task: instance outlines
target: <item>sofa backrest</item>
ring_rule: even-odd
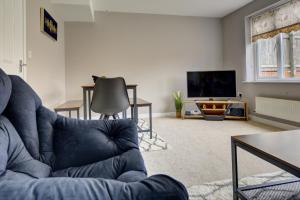
[[[39,150],[39,139],[37,127],[37,122],[36,113],[38,109],[42,104],[40,99],[30,86],[23,80],[17,76],[9,76],[11,80],[12,86],[11,95],[8,103],[3,113],[9,120],[13,125],[17,131],[27,149],[33,158],[39,159],[40,155]]]
[[[9,76],[3,71],[0,68],[0,114],[6,117],[13,125],[23,142],[26,148],[32,157],[37,160],[40,160],[50,165],[54,159],[52,139],[52,125],[56,119],[56,114],[43,107],[41,100],[31,87],[21,78],[13,75]]]
[[[8,169],[17,172],[25,173],[34,177],[48,177],[52,169],[48,166],[38,161],[40,156],[39,149],[39,138],[37,129],[36,110],[41,107],[41,101],[31,88],[20,78],[16,76],[9,77],[0,67],[0,175]]]
[[[2,114],[6,107],[10,98],[12,87],[11,81],[10,79],[0,67],[0,115]]]

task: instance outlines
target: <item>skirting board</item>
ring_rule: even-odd
[[[154,118],[163,117],[175,117],[176,115],[176,113],[174,112],[169,112],[167,113],[152,113],[152,117]],[[139,118],[143,118],[144,119],[149,118],[149,114],[147,113],[141,113],[137,116],[139,116]],[[92,114],[92,119],[95,120],[99,119],[99,114]],[[129,113],[127,116],[129,118],[131,117]],[[83,119],[83,117],[80,118]],[[120,116],[121,118],[121,115]]]
[[[288,124],[273,120],[262,117],[255,115],[251,114],[250,116],[249,114],[249,118],[254,121],[272,126],[283,129],[284,130],[292,130],[299,129],[300,127]],[[155,118],[162,117],[175,117],[176,113],[174,112],[170,112],[166,113],[154,113],[151,115]],[[140,115],[139,113],[139,118],[145,118],[143,119],[149,118],[149,114],[147,113],[141,113]],[[98,120],[99,118],[99,114],[94,114],[93,112],[92,117],[93,120]],[[68,115],[62,112],[61,114],[64,116],[66,116]],[[80,119],[83,119],[82,113]],[[130,114],[126,117],[130,118]]]
[[[299,127],[292,125],[288,124],[273,120],[262,117],[255,115],[249,115],[249,118],[254,121],[265,124],[279,128],[280,128],[284,130],[292,130],[299,129],[300,127]]]
[[[176,116],[176,112],[170,112],[166,113],[152,113],[152,117],[174,117]],[[147,113],[143,113],[138,115],[142,118],[149,118],[149,114]]]

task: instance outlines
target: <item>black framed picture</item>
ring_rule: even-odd
[[[58,27],[58,25],[54,18],[43,8],[41,8],[40,11],[41,28],[41,32],[45,33],[47,35],[54,40],[57,41]]]

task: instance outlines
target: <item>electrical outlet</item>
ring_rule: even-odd
[[[238,94],[239,98],[242,98],[243,96],[243,94],[239,92]]]

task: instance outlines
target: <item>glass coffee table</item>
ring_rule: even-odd
[[[238,147],[270,163],[295,176],[300,178],[300,129],[295,131],[289,131],[274,133],[252,135],[236,136],[231,137],[232,163],[233,194],[233,200],[239,199],[246,200],[274,200],[278,199],[283,200],[294,199],[292,200],[300,199],[300,179],[295,179],[286,181],[243,187],[239,187],[238,182],[238,166],[237,147]]]

